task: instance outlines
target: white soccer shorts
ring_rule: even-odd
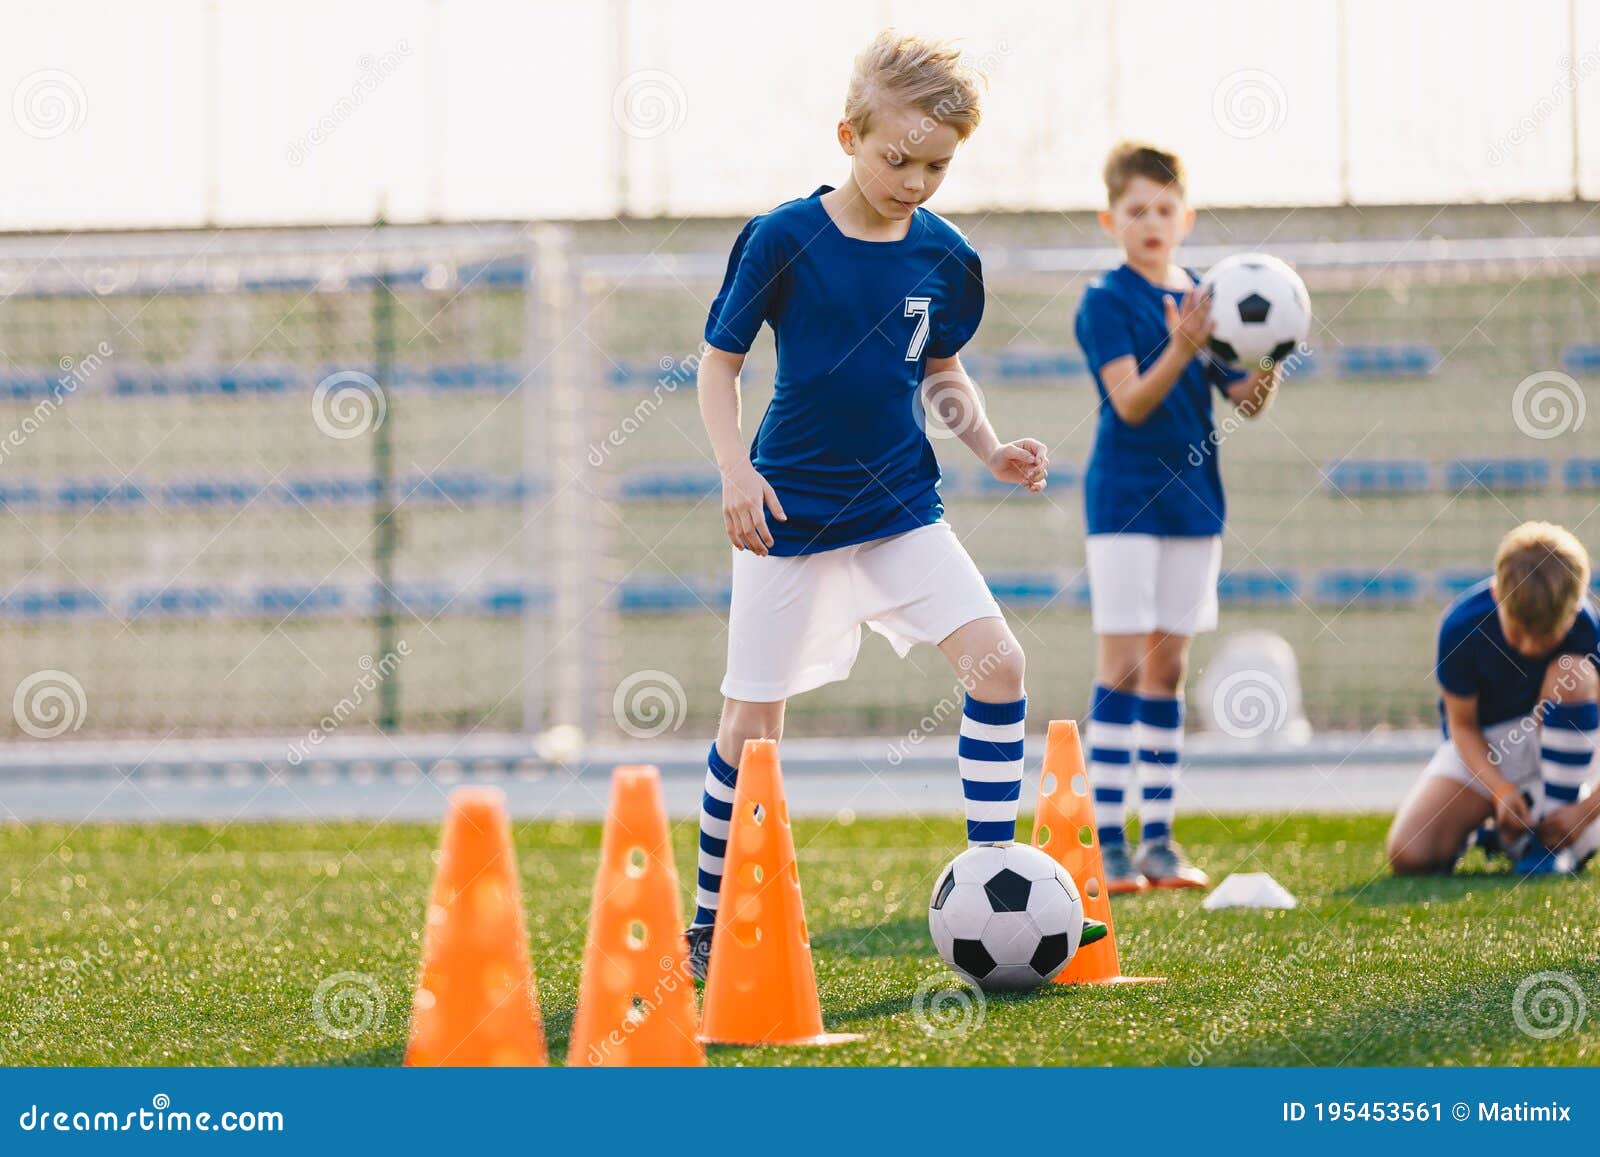
[[[762,556],[732,548],[732,593],[728,637],[728,666],[720,691],[730,699],[772,703],[848,677],[860,648],[862,624],[885,636],[902,658],[918,642],[936,644],[975,618],[1001,617],[1001,611],[985,581],[948,523],[937,522],[889,537],[816,553],[796,556]]]
[[[1503,777],[1538,801],[1541,797],[1542,772],[1540,751],[1541,743],[1540,728],[1533,716],[1529,715],[1491,725],[1483,729],[1485,740],[1497,760],[1497,769]],[[1437,749],[1424,770],[1424,778],[1437,777],[1463,784],[1488,799],[1489,793],[1467,767],[1453,741],[1447,737]],[[1585,788],[1585,796],[1594,784],[1594,772]]]
[[[1087,536],[1086,543],[1093,629],[1099,635],[1142,634],[1157,630],[1174,635],[1191,636],[1216,629],[1218,618],[1217,584],[1220,572],[1221,536],[1187,537],[1116,533]]]

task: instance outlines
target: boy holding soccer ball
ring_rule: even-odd
[[[1600,660],[1600,619],[1587,597],[1591,562],[1582,544],[1566,528],[1530,521],[1509,532],[1496,553],[1493,576],[1465,591],[1446,610],[1439,633],[1436,669],[1445,738],[1395,818],[1388,836],[1387,858],[1396,874],[1449,872],[1476,835],[1485,851],[1506,853],[1522,874],[1576,873],[1600,845],[1600,794],[1589,789],[1594,748],[1600,724],[1596,662]]]
[[[970,843],[1009,843],[1014,837],[1022,770],[1025,709],[1023,653],[979,572],[942,516],[938,463],[924,430],[923,394],[996,479],[1038,492],[1047,485],[1047,447],[1031,437],[1003,443],[992,429],[958,357],[983,315],[984,289],[978,255],[959,230],[927,209],[961,144],[979,124],[979,76],[946,44],[885,32],[857,58],[836,138],[851,164],[846,179],[756,217],[739,234],[707,323],[698,386],[702,416],[721,472],[724,524],[733,552],[725,703],[717,737],[709,752],[701,816],[697,908],[688,936],[691,969],[702,980],[708,963],[740,754],[746,740],[780,737],[787,698],[849,675],[865,624],[884,635],[903,656],[915,642],[936,644],[967,688],[958,752]],[[739,372],[763,324],[774,327],[778,357],[773,398],[747,451],[741,434]]]
[[[1172,837],[1175,774],[1182,747],[1186,666],[1192,637],[1216,627],[1218,582],[1225,509],[1212,416],[1213,389],[1245,416],[1255,416],[1269,404],[1279,379],[1278,367],[1246,373],[1228,370],[1204,353],[1211,330],[1210,304],[1195,272],[1174,263],[1174,254],[1192,228],[1196,213],[1187,205],[1183,164],[1176,155],[1144,143],[1122,142],[1112,150],[1103,169],[1109,208],[1100,214],[1101,226],[1122,245],[1126,262],[1089,285],[1076,316],[1076,332],[1099,393],[1099,421],[1085,480],[1088,573],[1097,656],[1088,732],[1096,817],[1109,891],[1122,894],[1150,887],[1206,887],[1210,879],[1191,863]],[[1125,800],[1136,767],[1140,784],[1141,842],[1130,856],[1125,833]]]

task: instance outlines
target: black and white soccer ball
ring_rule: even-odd
[[[930,901],[929,926],[936,949],[949,967],[987,991],[1030,989],[1052,980],[1069,962],[1080,944],[1084,913],[1078,889],[1070,875],[1047,854],[1028,845],[979,845],[960,854],[942,871]]]
[[[1285,360],[1308,340],[1312,316],[1309,296],[1301,277],[1283,261],[1266,254],[1245,254],[1226,257],[1205,274],[1200,286],[1211,293],[1213,329],[1210,341],[1211,354],[1234,368],[1251,368]]]

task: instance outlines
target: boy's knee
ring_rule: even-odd
[[[727,699],[724,705],[722,724],[719,737],[719,747],[728,746],[734,750],[722,752],[723,758],[736,762],[746,741],[754,739],[781,739],[784,703],[780,702],[763,703]]]
[[[1557,656],[1546,668],[1542,693],[1544,700],[1554,703],[1576,703],[1600,699],[1600,675],[1591,661],[1584,655],[1568,653]]]
[[[1432,849],[1415,842],[1399,843],[1391,836],[1386,849],[1387,858],[1391,871],[1396,875],[1405,876],[1437,874],[1448,871],[1452,865],[1448,862],[1443,862],[1434,853]]]
[[[1021,646],[1013,639],[1008,646],[997,653],[997,661],[986,682],[995,690],[1012,698],[1020,698],[1023,693],[1026,669],[1026,658]]]

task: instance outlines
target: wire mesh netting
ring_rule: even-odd
[[[729,553],[693,387],[700,331],[732,233],[700,222],[674,251],[599,225],[575,245],[572,231],[507,226],[16,239],[0,250],[0,504],[0,544],[8,557],[0,689],[14,693],[10,735],[130,736],[541,731],[566,723],[593,737],[709,734],[720,706]],[[1564,522],[1588,539],[1600,473],[1584,421],[1600,375],[1600,246],[1579,234],[1416,242],[1401,238],[1269,245],[1306,277],[1318,319],[1312,347],[1265,416],[1246,424],[1218,412],[1218,444],[1231,510],[1224,550],[1222,631],[1196,644],[1196,670],[1230,632],[1261,627],[1286,637],[1297,653],[1308,715],[1317,726],[1415,725],[1431,720],[1433,631],[1445,601],[1484,572],[1503,531],[1530,516]],[[1071,247],[981,240],[991,293],[985,323],[965,356],[1001,437],[1037,436],[1052,446],[1052,485],[1039,497],[994,484],[955,439],[936,437],[949,519],[995,588],[1026,651],[1035,719],[1080,714],[1093,670],[1082,541],[1082,471],[1095,421],[1094,396],[1071,330],[1081,289],[1117,256],[1078,237]],[[853,678],[794,701],[791,733],[849,735],[905,730],[951,689],[955,679],[931,647],[902,661],[870,635]],[[770,334],[753,351],[744,378],[747,433],[771,390]],[[1186,252],[1197,267],[1244,245],[1226,244]]]

